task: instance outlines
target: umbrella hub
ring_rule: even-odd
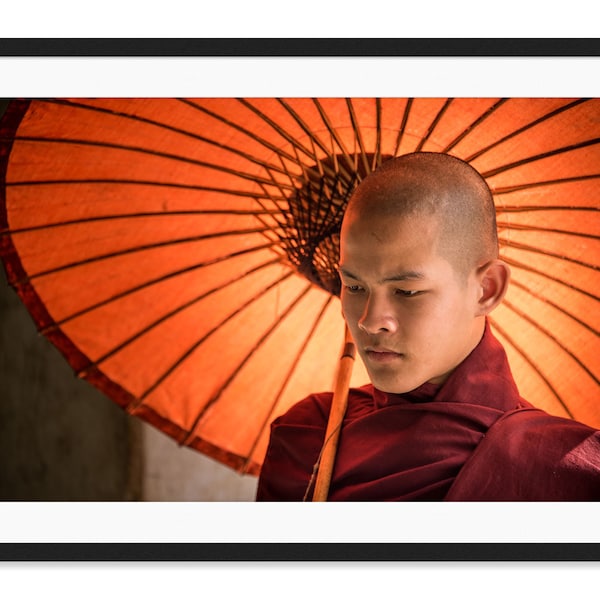
[[[284,215],[285,223],[283,227],[282,244],[289,260],[295,269],[303,276],[335,297],[340,295],[341,286],[337,270],[339,262],[339,235],[343,218],[349,197],[361,179],[383,161],[392,157],[367,153],[353,156],[339,154],[325,158],[304,170],[303,183],[288,199],[289,211]]]

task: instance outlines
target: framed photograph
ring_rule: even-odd
[[[238,477],[230,497],[199,496],[176,497],[193,475],[161,471],[159,456],[151,473],[167,482],[152,489],[142,470],[112,470],[113,488],[98,492],[96,474],[81,471],[79,488],[106,494],[69,501],[44,486],[44,499],[29,481],[30,496],[6,495],[0,513],[3,561],[145,561],[306,562],[598,561],[600,528],[592,502],[255,503],[254,493],[272,419],[309,392],[305,386],[335,374],[343,339],[338,302],[327,276],[337,257],[323,258],[329,238],[314,245],[324,270],[300,279],[290,272],[303,269],[303,244],[290,243],[290,231],[300,235],[307,197],[356,183],[333,175],[328,187],[315,177],[344,162],[341,152],[365,158],[365,169],[387,153],[454,148],[477,161],[467,139],[485,138],[485,119],[506,138],[509,154],[480,164],[500,200],[500,240],[512,265],[516,291],[493,322],[528,392],[541,385],[550,391],[547,411],[598,423],[598,371],[595,317],[598,231],[592,231],[599,203],[585,192],[598,184],[598,171],[584,171],[599,137],[569,125],[568,114],[598,126],[598,40],[425,38],[409,39],[82,39],[18,38],[0,40],[4,116],[1,122],[3,205],[2,257],[7,275],[37,328],[62,354],[53,356],[78,375],[77,387],[92,385],[117,406],[165,434],[178,458],[183,444],[220,464],[207,467],[218,483],[222,467]],[[3,335],[4,373],[14,407],[7,409],[5,445],[39,444],[51,410],[44,398],[26,398],[9,372],[12,335]],[[93,422],[82,423],[81,443],[93,460],[119,460],[119,448],[139,459],[141,438],[104,405],[100,411],[112,428],[110,434],[93,433]],[[546,160],[543,176],[565,169],[565,182],[552,181],[553,189],[570,190],[575,178],[582,187],[569,205],[556,202],[549,216],[539,206],[519,205],[518,193],[534,184],[526,170],[529,158]],[[199,285],[190,279],[191,262],[170,256],[170,273],[160,271],[159,252],[186,247],[185,259],[202,250],[206,276]],[[534,135],[544,128],[544,114],[566,123],[560,147],[546,148]],[[223,313],[195,340],[184,316],[194,304],[199,314]],[[577,303],[553,299],[547,311],[540,306],[541,290],[576,288]],[[8,191],[35,215],[15,225],[7,222]],[[282,242],[270,277],[254,278],[267,248]],[[86,257],[67,254],[85,244],[85,227],[106,229]],[[335,210],[319,206],[314,223],[333,221],[332,237],[340,233]],[[233,408],[242,391],[261,384],[275,393],[249,394],[244,410]],[[306,331],[287,329],[286,317],[296,311],[313,326]],[[257,330],[226,351],[223,341],[253,323]],[[77,436],[52,435],[57,461]],[[568,320],[587,333],[578,349],[568,342]],[[551,263],[577,280],[545,283]],[[185,230],[201,214],[210,214],[216,229]],[[34,417],[18,417],[16,401],[37,403]],[[536,232],[554,230],[557,239],[532,248]],[[17,308],[14,295],[4,302],[6,332]],[[35,154],[43,166],[28,183],[27,162]],[[38,446],[35,465],[51,469],[49,452]],[[62,141],[50,125],[54,116],[69,127]],[[578,234],[590,246],[587,254],[566,243]],[[530,254],[545,254],[531,273],[522,264]],[[235,179],[241,184],[226,206],[221,200]],[[39,352],[29,329],[26,353],[34,359]],[[304,351],[311,354],[304,374],[294,370]],[[568,146],[584,173],[569,172]],[[200,368],[212,380],[204,388],[192,377]],[[209,200],[198,209],[193,193],[204,190]],[[234,421],[218,432],[219,411]],[[256,422],[252,440],[244,438],[251,416]],[[96,194],[104,194],[108,201],[94,213]],[[478,141],[479,147],[494,156],[493,142]],[[513,184],[501,175],[513,167],[518,176]],[[9,417],[31,429],[11,431]],[[289,289],[272,287],[279,279],[295,283]],[[68,213],[80,199],[87,200],[86,209]],[[223,179],[203,176],[217,165]],[[211,292],[231,284],[231,297]],[[75,495],[73,482],[53,482]],[[244,208],[243,198],[253,198],[254,214]],[[252,266],[237,260],[256,251]],[[270,301],[267,307],[251,304],[260,295]],[[354,375],[358,386],[366,375],[359,366]],[[127,301],[137,295],[146,313]],[[189,123],[192,113],[202,118],[197,128]],[[538,188],[526,198],[548,198]],[[56,395],[72,388],[56,382]],[[186,399],[178,409],[172,399],[178,395]],[[47,217],[39,203],[49,197]],[[210,337],[220,324],[223,338]],[[554,329],[548,318],[560,312]],[[120,301],[123,318],[112,311]],[[5,453],[3,461],[24,460]],[[159,292],[147,296],[151,281]],[[335,360],[322,358],[326,346]],[[71,286],[61,299],[60,286]],[[258,328],[258,314],[268,316]],[[284,362],[273,369],[275,355]],[[228,358],[235,369],[222,368]]]

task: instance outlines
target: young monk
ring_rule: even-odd
[[[341,231],[339,272],[342,284],[341,298],[343,315],[373,383],[350,391],[328,498],[332,501],[469,500],[519,501],[532,500],[600,500],[600,432],[578,422],[548,415],[521,398],[513,380],[504,350],[492,334],[486,318],[503,299],[509,283],[510,269],[499,257],[494,203],[486,182],[469,164],[445,154],[415,153],[387,161],[362,181],[349,200]],[[273,422],[270,443],[259,480],[257,501],[311,499],[311,475],[323,443],[333,394],[319,393],[309,396]]]

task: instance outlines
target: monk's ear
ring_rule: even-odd
[[[478,269],[477,273],[480,295],[478,302],[478,316],[487,315],[497,307],[505,296],[508,286],[510,278],[510,268],[505,262],[499,259],[495,259],[487,263]]]

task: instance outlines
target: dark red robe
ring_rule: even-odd
[[[350,391],[329,494],[329,501],[482,500],[507,501],[542,500],[600,500],[600,431],[574,421],[553,416],[534,408],[520,396],[510,371],[505,351],[487,326],[481,342],[441,386],[426,384],[407,394],[386,394],[369,385]],[[331,392],[310,395],[272,423],[270,442],[259,479],[256,500],[261,501],[302,501],[323,442],[332,396]]]

